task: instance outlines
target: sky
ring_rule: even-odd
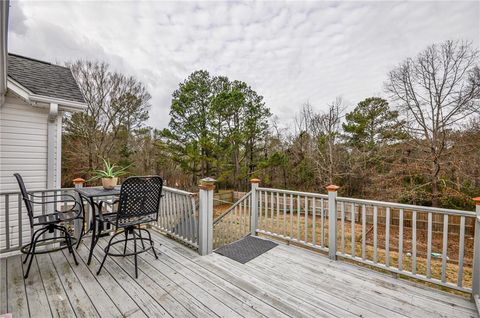
[[[204,69],[215,75],[224,75],[232,79],[245,81],[261,96],[282,125],[288,126],[303,104],[309,102],[315,111],[325,111],[330,103],[340,95],[351,110],[362,99],[371,96],[385,96],[384,85],[388,72],[406,58],[415,56],[429,45],[451,39],[470,40],[477,49],[480,45],[480,1],[396,2],[387,1],[351,2],[314,1],[225,2],[206,1],[196,2],[131,2],[81,1],[69,2],[47,1],[11,1],[8,44],[10,52],[59,64],[80,59],[98,60],[108,62],[113,70],[135,77],[144,83],[152,96],[149,125],[158,128],[167,127],[172,93],[193,71]]]

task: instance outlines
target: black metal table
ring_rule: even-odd
[[[86,232],[92,231],[91,247],[90,248],[87,264],[90,265],[93,254],[94,247],[97,243],[101,233],[101,229],[97,229],[96,216],[102,213],[101,208],[101,203],[95,201],[95,199],[107,197],[112,196],[119,196],[121,187],[119,185],[113,189],[109,190],[102,188],[96,187],[76,188],[75,191],[79,194],[81,201],[81,205],[85,216],[85,207],[83,203],[83,199],[87,201],[91,207],[91,220],[90,229]]]

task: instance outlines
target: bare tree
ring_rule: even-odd
[[[469,42],[447,41],[441,44],[432,45],[422,52],[415,58],[409,58],[389,73],[389,78],[386,84],[386,88],[393,100],[397,102],[401,115],[405,116],[409,125],[409,132],[419,148],[427,155],[427,159],[430,164],[430,182],[432,194],[432,206],[438,206],[439,188],[439,180],[442,168],[440,163],[446,147],[446,139],[448,131],[455,128],[460,122],[476,111],[474,100],[480,96],[480,89],[476,74],[479,61],[479,53]]]
[[[313,159],[315,163],[320,176],[327,176],[325,181],[331,184],[334,183],[334,179],[339,173],[338,164],[339,166],[339,161],[336,155],[338,152],[337,142],[340,134],[341,125],[341,121],[345,108],[342,98],[337,97],[336,100],[328,105],[328,111],[324,113],[313,114],[310,119],[310,129],[315,141],[315,155]]]
[[[115,147],[120,141],[120,133],[126,137],[121,140],[123,146],[133,147],[131,140],[133,131],[143,126],[148,118],[148,111],[150,107],[149,101],[151,97],[143,84],[134,78],[110,71],[108,63],[80,60],[68,65],[79,85],[88,106],[86,112],[76,113],[66,119],[65,125],[66,135],[76,138],[84,148],[74,150],[88,153],[87,167],[81,167],[88,171],[97,167],[100,157],[110,157]]]

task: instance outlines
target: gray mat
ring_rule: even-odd
[[[262,254],[279,245],[270,241],[250,236],[248,236],[240,240],[224,246],[218,248],[215,252],[229,258],[241,263],[244,264]]]

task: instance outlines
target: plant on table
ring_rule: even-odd
[[[100,179],[102,180],[102,186],[106,189],[113,189],[118,183],[118,177],[125,175],[127,173],[126,171],[131,165],[123,167],[118,166],[110,163],[110,161],[106,159],[102,159],[104,163],[104,170],[94,170],[94,175],[89,181]]]

